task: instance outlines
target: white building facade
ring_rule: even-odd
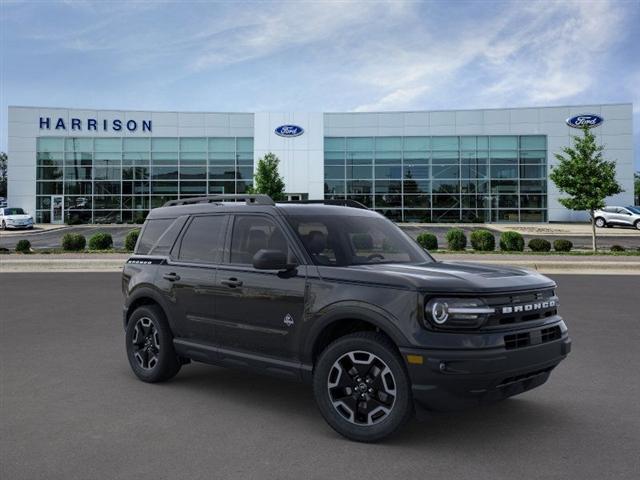
[[[38,223],[80,222],[108,223],[141,221],[150,209],[176,198],[223,194],[243,194],[252,183],[253,172],[259,158],[270,152],[276,154],[291,199],[354,199],[397,221],[428,222],[551,222],[586,220],[585,213],[568,211],[558,203],[559,193],[547,176],[556,161],[554,154],[573,143],[571,137],[582,133],[568,125],[567,119],[581,115],[596,116],[601,123],[593,129],[599,143],[605,146],[604,158],[617,161],[616,174],[625,192],[608,200],[612,204],[629,205],[633,203],[633,149],[632,104],[623,104],[476,110],[360,113],[282,112],[246,113],[211,113],[93,110],[31,107],[8,107],[8,204],[34,214]]]

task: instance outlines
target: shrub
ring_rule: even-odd
[[[493,251],[495,248],[495,238],[493,234],[488,230],[483,229],[479,229],[473,231],[470,236],[470,241],[472,246],[474,250],[479,251]]]
[[[15,249],[16,252],[25,253],[30,253],[31,249],[31,242],[25,239],[22,239],[17,242]]]
[[[623,246],[615,244],[616,245],[612,245],[610,249],[611,252],[623,252],[626,250]]]
[[[450,230],[446,234],[446,239],[449,250],[457,251],[461,251],[465,249],[467,244],[467,239],[464,231],[460,229],[455,228]]]
[[[127,233],[127,234],[125,238],[125,249],[128,251],[133,251],[140,233],[140,229],[134,229]]]
[[[112,237],[109,233],[99,232],[90,237],[89,242],[89,250],[104,250],[111,249],[113,245]]]
[[[86,240],[84,236],[80,234],[74,233],[67,233],[63,236],[62,243],[63,250],[68,251],[79,251],[84,250],[86,244]]]
[[[551,249],[551,243],[544,239],[539,238],[535,238],[529,241],[528,245],[531,250],[535,252],[549,252]]]
[[[438,250],[438,244],[437,237],[433,234],[426,232],[422,232],[417,236],[416,240],[419,245],[423,248],[429,250]]]
[[[558,239],[553,242],[553,246],[555,251],[562,252],[568,252],[572,250],[573,245],[571,241],[563,239]]]
[[[520,233],[512,231],[506,231],[501,234],[500,241],[500,249],[504,251],[520,251],[520,252],[524,250],[524,238]]]

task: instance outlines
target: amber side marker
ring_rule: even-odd
[[[423,357],[420,355],[407,355],[407,359],[408,363],[413,364],[422,365],[423,363]]]

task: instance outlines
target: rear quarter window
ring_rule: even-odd
[[[181,217],[166,219],[152,219],[147,221],[136,246],[135,254],[143,255],[167,255],[171,249],[179,233],[188,216],[181,216]]]

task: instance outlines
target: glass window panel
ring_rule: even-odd
[[[231,137],[229,138],[209,138],[209,152],[236,152],[235,138]]]
[[[92,196],[64,196],[65,205],[65,209],[72,210],[90,210],[92,207]]]
[[[178,152],[179,146],[178,138],[152,138],[151,142],[152,152]]]
[[[178,191],[178,182],[162,181],[155,181],[151,183],[151,193],[154,194],[177,195]]]
[[[235,165],[235,155],[231,152],[215,152],[211,153],[210,151],[209,156],[209,165]]]
[[[545,178],[546,173],[545,172],[546,169],[544,165],[525,165],[520,165],[520,174],[521,178]]]
[[[403,162],[401,161],[402,155],[400,151],[387,151],[383,152],[375,152],[375,163],[379,165],[399,165]]]
[[[334,166],[337,165],[345,165],[345,156],[344,152],[325,152],[324,156],[325,160],[325,166],[330,165]]]
[[[108,209],[121,208],[121,196],[93,196],[94,209]]]
[[[462,221],[472,223],[483,223],[490,220],[487,210],[462,209]]]
[[[457,152],[433,152],[432,157],[432,163],[435,164],[448,165],[459,164],[460,160],[459,161],[459,156]]]
[[[237,179],[238,180],[252,180],[253,178],[253,167],[240,167],[236,169]]]
[[[123,153],[123,165],[149,165],[150,153],[145,153],[139,152],[141,153]]]
[[[401,222],[402,220],[402,210],[400,209],[380,209],[375,211],[383,215],[388,219],[395,222]]]
[[[519,215],[517,210],[494,210],[494,221],[507,222],[519,222]]]
[[[37,140],[37,150],[41,152],[48,152],[57,151],[62,152],[64,149],[64,138],[46,137],[39,137]]]
[[[520,151],[520,163],[542,164],[546,164],[546,151]]]
[[[491,156],[490,163],[493,164],[514,164],[518,163],[518,151],[500,151],[498,152],[491,152]]]
[[[324,166],[324,174],[326,179],[341,179],[345,178],[345,168],[342,166]]]
[[[199,182],[197,181],[186,181],[184,182],[180,182],[179,190],[181,195],[184,194],[206,194],[207,188],[206,181]]]
[[[459,182],[455,180],[433,180],[432,183],[432,193],[458,193],[460,188]]]
[[[430,137],[404,137],[403,141],[404,143],[404,150],[407,151],[425,151],[425,152],[430,150]]]
[[[37,152],[37,163],[41,165],[47,166],[62,165],[63,161],[64,154],[61,152]]]
[[[243,216],[236,216],[233,226],[231,238],[230,257],[230,263],[237,264],[251,264],[254,256],[260,249],[272,248],[276,248],[287,254],[287,258],[292,258],[286,238],[284,234],[279,227],[269,219],[259,216]],[[222,244],[222,237],[220,241]]]
[[[188,153],[180,152],[180,165],[206,165],[207,159],[206,153],[202,152],[194,153]]]
[[[92,186],[92,182],[83,181],[72,181],[64,183],[64,193],[67,195],[91,195],[93,190]]]
[[[151,208],[153,208],[162,207],[166,202],[177,199],[177,193],[175,194],[163,195],[157,196],[153,196],[150,198],[151,204]]]
[[[369,165],[373,163],[373,152],[346,152],[346,161],[347,165]]]
[[[432,167],[432,178],[437,179],[448,178],[452,179],[459,178],[459,165],[442,166],[438,166],[434,165]]]
[[[209,179],[222,179],[235,180],[235,166],[230,166],[228,167],[209,167]]]
[[[404,164],[404,178],[411,178],[428,179],[430,176],[429,170],[429,166],[417,166]]]
[[[372,181],[368,180],[355,180],[351,181],[347,181],[347,193],[369,194],[373,191],[372,188]]]
[[[133,193],[136,194],[148,194],[150,191],[150,183],[147,181],[137,181],[133,182]]]
[[[404,208],[430,208],[430,195],[404,195]]]
[[[520,149],[533,150],[539,149],[543,149],[543,150],[547,148],[546,143],[546,136],[540,135],[536,135],[532,136],[520,136]]]
[[[151,179],[155,180],[176,179],[178,178],[178,167],[151,167]]]
[[[207,153],[207,139],[203,138],[190,138],[180,138],[180,152],[200,152]]]
[[[461,165],[461,177],[464,178],[474,179],[477,178],[487,178],[488,169],[487,165]]]
[[[178,154],[169,152],[162,152],[160,153],[152,153],[152,164],[157,165],[178,165]]]
[[[126,152],[149,152],[151,146],[150,142],[150,138],[123,138],[123,150]],[[154,140],[162,141],[163,139],[159,138]],[[162,145],[163,141],[158,144]]]
[[[37,182],[36,187],[37,185],[36,192],[37,194],[50,195],[59,194],[63,194],[63,182]],[[91,185],[91,183],[88,184]]]
[[[346,139],[346,145],[348,151],[370,151],[374,149],[374,143],[373,138],[369,137],[351,137]]]
[[[93,161],[91,153],[85,152],[80,153],[65,153],[65,165],[78,165],[91,166]],[[119,159],[114,161],[119,163]]]
[[[460,137],[460,149],[463,150],[476,150],[477,148],[477,137],[473,136],[464,136]]]
[[[371,179],[373,172],[371,166],[352,166],[350,165],[346,167],[346,178],[353,179]]]
[[[236,183],[233,181],[210,181],[208,189],[210,194],[235,194]]]
[[[518,149],[518,136],[490,136],[490,150],[513,150]]]
[[[405,210],[403,214],[404,214],[404,221],[406,222],[427,223],[431,222],[431,211],[424,209],[417,210]]]
[[[244,153],[238,153],[236,156],[238,165],[250,166],[254,166],[253,156],[252,154]]]
[[[345,181],[325,180],[325,194],[345,194]]]
[[[437,136],[431,138],[432,151],[449,151],[453,150],[458,151],[459,147],[458,137],[450,136]]]
[[[460,205],[460,196],[456,195],[432,195],[432,202],[433,208],[458,208]]]
[[[546,222],[546,210],[520,210],[520,222]]]
[[[537,193],[535,192],[545,193],[547,184],[546,180],[521,180],[520,185],[520,192],[528,192]]]
[[[515,165],[491,165],[491,179],[514,178],[518,178],[518,167]]]
[[[122,148],[122,138],[94,138],[94,150],[97,152],[121,152]]]
[[[65,150],[71,152],[89,152],[93,151],[93,138],[65,138]]]
[[[474,152],[468,151],[470,152],[461,152],[460,155],[460,163],[464,165],[465,164],[471,164],[482,163],[482,161],[479,162],[477,158],[476,152]]]
[[[62,168],[54,167],[37,167],[37,180],[54,180],[63,178],[63,172]]]
[[[485,136],[478,136],[477,139],[477,149],[480,150],[488,150],[489,148],[489,137]]]
[[[376,208],[392,207],[399,208],[402,206],[402,195],[377,195],[374,197],[375,207]]]
[[[484,202],[482,196],[472,195],[461,195],[461,204],[463,208],[472,208],[474,209],[482,207]]]
[[[134,170],[134,175],[136,180],[144,179],[148,179],[149,177],[149,168],[145,167],[136,167]]]
[[[516,193],[518,190],[518,181],[514,180],[491,180],[491,189],[492,193]]]
[[[94,180],[120,180],[122,171],[120,167],[94,167]]]
[[[498,208],[519,208],[519,200],[518,195],[500,195],[498,198]]]
[[[543,194],[528,194],[520,196],[520,204],[521,208],[546,208],[546,196]]]
[[[206,167],[181,167],[179,173],[181,180],[194,180],[201,179],[206,180]]]
[[[64,172],[64,178],[72,180],[92,180],[92,167],[86,167],[78,166],[76,167],[65,167]]]
[[[360,203],[369,208],[373,208],[373,197],[370,195],[347,195],[346,198]]]
[[[133,180],[134,176],[134,168],[132,167],[126,167],[122,168],[122,178],[125,180]]]
[[[416,181],[414,180],[403,180],[404,195],[411,194],[426,193],[430,193],[431,189],[431,181],[420,180]]]
[[[398,179],[402,178],[402,170],[400,166],[375,166],[375,177],[382,179]]]
[[[345,137],[325,137],[324,142],[324,148],[325,152],[340,152],[345,150]]]
[[[237,148],[237,152],[241,152],[253,154],[254,146],[254,139],[251,137],[238,137],[236,142]]]
[[[51,197],[49,196],[37,196],[36,199],[36,208],[39,209],[49,209],[51,206]]]
[[[121,191],[121,184],[118,182],[94,182],[94,195],[119,195]]]
[[[236,184],[236,193],[240,194],[245,193],[246,193],[248,188],[252,186],[253,182],[251,181],[237,181]]]
[[[408,152],[403,152],[404,164],[424,165],[428,165],[430,163],[429,156],[429,152]]]
[[[402,182],[399,180],[376,180],[374,185],[375,187],[375,193],[401,193],[402,189]]]
[[[477,153],[476,151],[476,156],[478,163],[488,163],[489,159],[489,152],[487,151],[478,151]]]
[[[375,151],[397,151],[402,149],[402,137],[375,137]]]

